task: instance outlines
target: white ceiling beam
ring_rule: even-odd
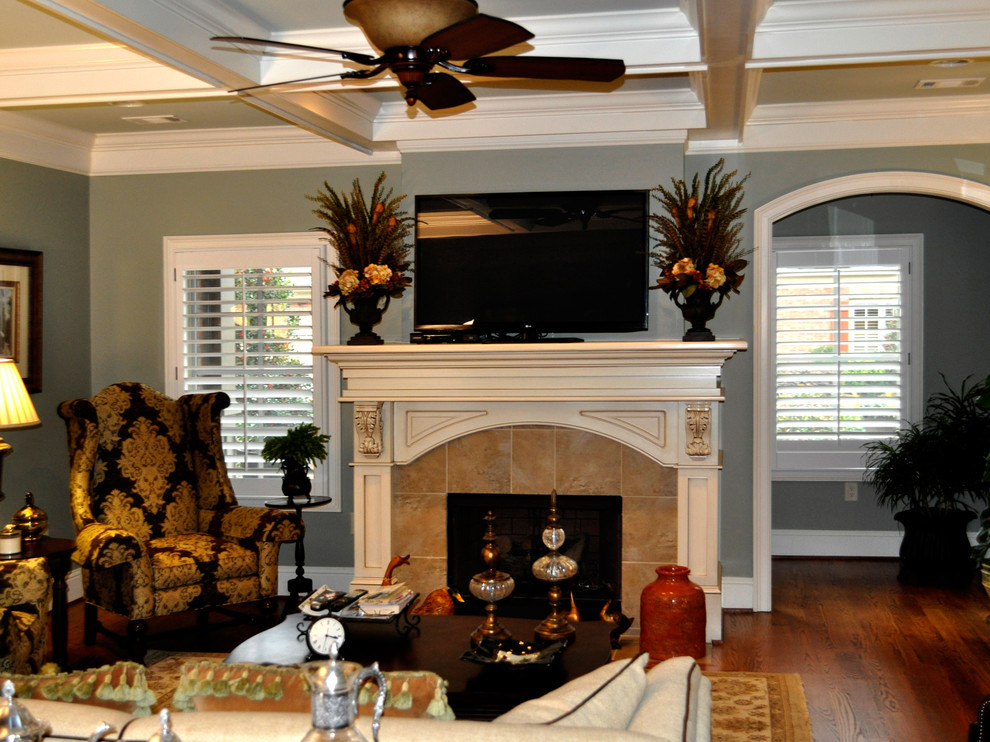
[[[216,97],[221,94],[211,85],[136,54],[116,44],[104,43],[50,47],[0,49],[0,106],[8,108],[21,106],[58,105],[151,99],[174,99]]]
[[[221,90],[237,88],[253,84],[257,78],[258,60],[249,55],[215,49],[210,36],[232,32],[227,26],[236,22],[242,27],[252,27],[249,19],[233,16],[222,2],[211,0],[145,0],[140,3],[124,0],[31,0],[34,4],[77,22],[84,27],[111,38],[168,66],[191,75]],[[247,99],[249,103],[310,131],[367,153],[372,151],[370,120],[359,122],[353,128],[338,121],[337,115],[353,123],[355,118],[351,109],[335,111],[335,101],[288,98],[272,95],[259,100]],[[223,64],[214,57],[225,54]]]
[[[826,64],[853,64],[865,62],[902,61],[975,54],[987,54],[990,50],[990,4],[985,0],[851,0],[813,0],[806,2],[778,2],[770,7],[755,33],[750,67],[808,66]]]

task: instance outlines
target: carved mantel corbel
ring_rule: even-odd
[[[356,450],[361,455],[374,458],[381,456],[383,449],[383,402],[370,403],[358,402],[354,406],[354,417],[357,446]]]
[[[686,406],[685,420],[687,432],[687,443],[685,451],[688,456],[706,457],[711,455],[711,418],[712,408],[710,403],[693,403]]]

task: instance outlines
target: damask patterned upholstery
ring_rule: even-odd
[[[109,386],[92,398],[63,402],[58,409],[67,426],[70,461],[70,496],[77,545],[72,559],[81,565],[85,602],[130,618],[129,635],[145,632],[144,621],[151,617],[274,598],[277,592],[277,568],[280,543],[302,538],[303,525],[293,512],[238,505],[228,478],[221,445],[220,417],[230,400],[224,393],[186,395],[174,400],[141,383],[127,382]]]
[[[52,597],[52,579],[46,558],[41,557],[0,563],[0,673],[37,673],[45,662],[47,653],[48,617],[48,605]]]

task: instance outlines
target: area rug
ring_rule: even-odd
[[[800,676],[795,674],[732,672],[705,672],[712,682],[713,713],[712,718],[712,742],[812,742],[811,726]]]
[[[712,742],[812,742],[810,722],[800,676],[796,674],[732,672],[705,672],[713,684]],[[148,684],[158,699],[153,711],[168,706],[178,684],[180,667],[187,661],[202,660],[223,660],[227,655],[219,653],[169,652],[154,650],[149,652],[146,658]]]

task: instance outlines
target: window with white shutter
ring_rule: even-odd
[[[867,235],[844,237],[774,238],[773,336],[774,340],[775,422],[774,479],[852,480],[863,476],[863,443],[893,435],[908,420],[917,419],[920,409],[920,365],[911,361],[920,357],[922,235]]]
[[[266,440],[302,423],[314,423],[331,436],[328,459],[312,469],[313,494],[334,497],[330,509],[339,509],[339,437],[337,428],[336,393],[329,384],[327,363],[312,356],[312,346],[339,342],[335,312],[321,294],[327,284],[326,245],[314,232],[281,234],[169,237],[165,239],[167,393],[173,395],[224,390],[232,399],[222,418],[224,454],[228,473],[239,499],[274,499],[280,497],[281,474],[277,463],[266,463],[259,454]]]

